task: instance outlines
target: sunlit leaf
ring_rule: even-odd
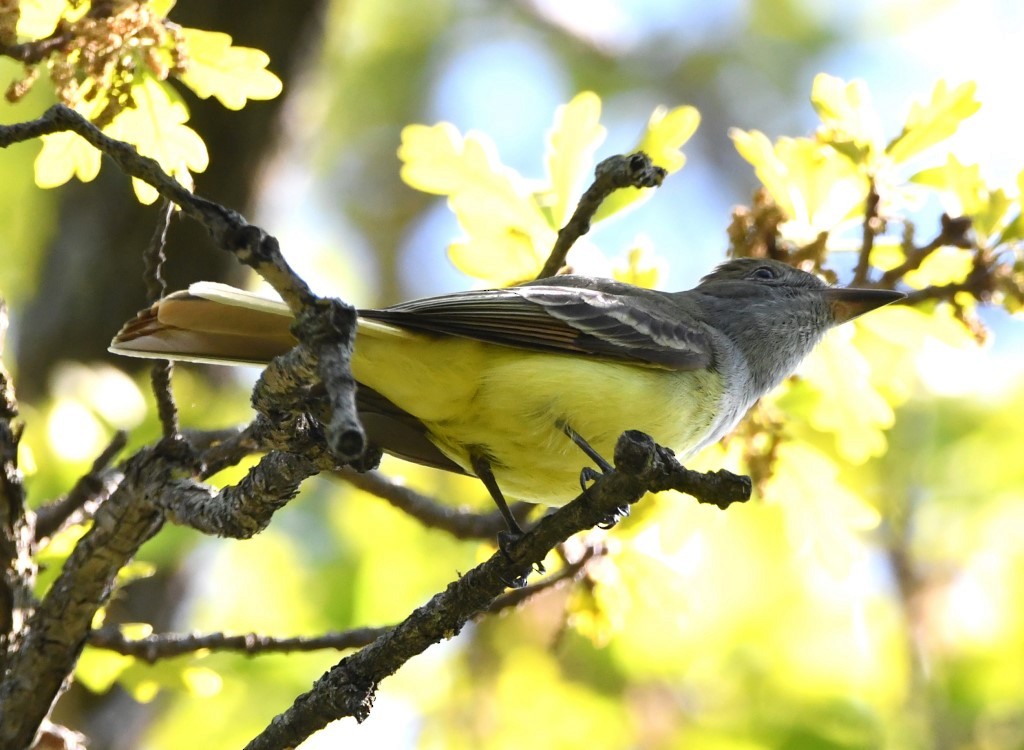
[[[576,192],[592,166],[594,153],[604,140],[607,131],[599,122],[601,107],[600,98],[592,92],[583,92],[556,110],[555,121],[548,135],[547,169],[551,185],[551,200],[550,204],[551,226],[556,230],[566,223],[575,204]]]
[[[767,501],[781,503],[785,509],[786,527],[794,548],[810,551],[815,561],[821,563],[836,576],[845,576],[855,560],[865,552],[856,532],[875,528],[881,519],[878,511],[838,481],[838,466],[823,453],[804,443],[786,442],[780,448],[776,467],[765,491]]]
[[[968,250],[952,247],[943,247],[930,254],[917,270],[908,272],[904,277],[904,281],[910,286],[916,288],[922,288],[933,285],[943,285],[963,281],[971,270],[973,265],[972,253]]]
[[[968,82],[950,90],[947,81],[940,80],[933,90],[931,99],[927,104],[914,103],[900,134],[887,145],[886,153],[895,162],[902,162],[947,139],[955,133],[963,121],[979,110],[980,102],[975,99],[976,83]]]
[[[104,693],[114,684],[123,672],[134,664],[136,658],[106,650],[87,647],[80,656],[75,670],[75,680],[94,693]]]
[[[500,279],[521,279],[535,277],[555,239],[555,232],[534,197],[533,185],[499,162],[494,145],[487,136],[471,133],[464,137],[448,122],[433,126],[413,125],[403,129],[399,157],[403,162],[402,179],[421,191],[448,196],[450,205],[467,237],[451,246],[452,261],[466,273],[493,283]]]
[[[824,74],[820,74],[815,77],[812,88],[811,102],[827,129],[818,135],[854,162],[866,162],[882,138],[882,127],[880,119],[872,103],[866,83],[859,79],[848,83],[838,78]]]
[[[985,185],[978,165],[963,165],[953,154],[949,154],[944,165],[923,170],[917,173],[910,178],[914,183],[931,187],[944,191],[944,203],[950,215],[972,215],[980,210],[984,204]]]
[[[692,137],[700,123],[700,115],[693,106],[680,106],[670,109],[660,105],[651,115],[645,130],[632,152],[641,151],[647,154],[655,165],[661,167],[671,174],[682,168],[687,160],[680,148]],[[625,208],[634,206],[647,199],[653,194],[654,188],[634,188],[630,187],[615,191],[603,202],[594,217],[594,221],[600,221]]]
[[[148,75],[144,75],[132,91],[137,107],[122,110],[114,119],[106,131],[111,137],[135,144],[140,154],[154,158],[162,168],[191,190],[192,184],[191,171],[203,172],[208,166],[208,155],[205,144],[196,132],[184,124],[189,119],[188,111],[184,103],[168,84],[163,83]],[[157,197],[155,190],[138,180],[132,179],[138,198],[142,203],[152,203]]]
[[[823,231],[831,231],[860,211],[868,191],[867,177],[853,162],[829,146],[807,138],[781,138],[773,145],[762,132],[733,129],[730,134],[739,153],[755,167],[756,174],[789,220],[781,228],[785,235],[797,242],[811,242]]]
[[[282,91],[282,82],[276,75],[266,69],[270,57],[262,50],[231,45],[232,37],[225,33],[185,28],[181,30],[187,44],[187,68],[179,79],[203,99],[214,96],[228,109],[239,110],[245,106],[247,100],[266,100],[275,98]]]
[[[838,453],[849,462],[859,465],[871,457],[881,455],[886,449],[884,430],[892,426],[894,419],[892,407],[873,386],[870,379],[870,366],[863,356],[852,344],[853,326],[834,329],[802,366],[801,373],[806,382],[819,393],[816,405],[809,415],[809,422],[817,430],[834,434]]]
[[[80,16],[84,10],[80,9],[76,10],[72,9],[66,0],[20,0],[19,6],[20,14],[17,25],[17,32],[19,36],[31,39],[40,39],[50,36],[56,28],[57,24],[63,15],[67,14],[69,18]],[[83,3],[86,8],[89,4]]]
[[[613,275],[616,280],[646,288],[655,288],[660,280],[667,273],[668,263],[665,258],[656,254],[648,238],[640,237],[636,241],[633,246],[627,253],[625,258],[618,261],[614,266]]]
[[[217,672],[206,667],[191,666],[182,670],[181,675],[182,682],[187,690],[194,695],[204,698],[209,698],[219,693],[223,685],[223,680]]]
[[[99,151],[75,133],[66,131],[41,136],[42,146],[34,165],[36,184],[42,188],[53,188],[64,184],[74,177],[84,182],[91,182],[97,175],[101,165],[101,155]]]

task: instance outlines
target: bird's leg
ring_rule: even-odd
[[[569,439],[579,447],[598,467],[599,471],[589,466],[582,468],[580,475],[580,481],[581,489],[586,492],[588,484],[614,468],[610,463],[567,423],[561,422],[560,427]],[[601,521],[598,526],[604,529],[610,528],[623,518],[629,515],[629,505],[616,508],[616,511]]]
[[[605,459],[580,435],[566,422],[561,422],[559,426],[569,439],[573,442],[596,464],[602,473],[606,473],[612,470],[613,466]],[[581,481],[583,478],[582,474],[586,474],[588,480],[596,478],[593,473],[593,469],[587,466],[581,474]],[[583,489],[586,489],[585,484]]]
[[[498,547],[510,562],[514,562],[508,548],[525,533],[512,513],[496,481],[488,459],[478,454],[470,454],[471,465],[476,476],[483,482],[496,506],[506,522],[507,530],[498,534]],[[512,588],[520,588],[526,585],[526,575],[518,575],[511,580],[504,582]],[[544,573],[544,565],[538,565],[538,572]]]

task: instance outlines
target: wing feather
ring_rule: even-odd
[[[408,302],[385,309],[360,311],[362,317],[417,331],[459,336],[526,349],[589,355],[672,369],[697,369],[711,364],[711,348],[706,327],[689,315],[666,294],[606,280],[564,276],[506,289],[462,292]]]

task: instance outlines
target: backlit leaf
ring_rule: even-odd
[[[110,136],[136,145],[140,154],[154,158],[162,168],[191,190],[192,184],[191,171],[204,171],[208,165],[208,156],[205,144],[196,132],[184,124],[188,119],[188,111],[184,103],[168,84],[160,82],[147,74],[139,84],[131,88],[137,107],[121,111],[106,130]],[[157,194],[151,187],[133,178],[133,184],[140,201],[148,204],[156,200]]]
[[[841,79],[821,73],[813,81],[811,102],[826,128],[819,136],[853,161],[866,161],[871,155],[873,148],[882,140],[882,128],[880,119],[872,103],[866,83],[861,80],[846,82]]]
[[[660,105],[651,115],[645,130],[632,152],[642,151],[650,157],[653,163],[671,174],[682,168],[687,159],[680,149],[694,134],[700,122],[700,115],[693,106],[680,106],[670,109]],[[625,208],[637,205],[651,196],[654,188],[630,188],[616,190],[602,204],[595,215],[594,221],[600,221]]]
[[[101,155],[99,151],[78,135],[69,131],[65,131],[41,136],[42,147],[34,162],[35,182],[40,188],[53,188],[64,184],[74,177],[84,182],[91,182],[97,175],[101,165]]]
[[[214,96],[228,109],[239,110],[245,106],[247,100],[266,100],[275,98],[282,90],[281,80],[266,68],[270,57],[262,50],[231,45],[231,36],[221,32],[214,32],[184,27],[182,31],[187,44],[188,66],[179,79],[203,99]]]
[[[575,204],[576,192],[592,166],[594,153],[606,137],[606,129],[600,125],[601,100],[594,92],[583,92],[556,110],[555,121],[548,135],[547,170],[551,185],[551,199],[550,203],[551,225],[556,230],[566,223]]]
[[[413,125],[403,129],[399,156],[403,163],[401,174],[406,183],[425,192],[448,196],[450,205],[467,237],[451,245],[450,255],[457,268],[468,274],[495,284],[504,280],[519,280],[536,276],[555,238],[555,232],[534,197],[534,185],[499,162],[493,142],[484,135],[469,133],[464,137],[448,122],[433,126]]]
[[[830,146],[808,138],[781,138],[773,145],[762,132],[733,129],[730,134],[739,153],[755,167],[756,174],[789,220],[781,227],[784,234],[795,242],[811,242],[823,231],[832,231],[860,210],[868,191],[867,177],[855,164]]]
[[[968,82],[950,90],[946,81],[940,80],[933,90],[931,99],[927,104],[914,103],[900,134],[887,145],[886,153],[895,162],[902,162],[947,139],[954,134],[962,122],[979,110],[980,102],[975,99],[976,83]]]

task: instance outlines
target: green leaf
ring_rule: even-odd
[[[184,124],[189,118],[187,107],[170,85],[157,80],[152,76],[147,74],[140,77],[141,82],[131,88],[136,107],[120,111],[105,131],[111,137],[135,144],[140,154],[154,158],[162,168],[191,190],[193,184],[190,171],[203,172],[208,165],[208,155],[205,144],[196,132]],[[137,196],[142,203],[150,204],[159,196],[152,187],[133,178],[133,183]]]
[[[848,158],[857,163],[867,162],[882,138],[882,127],[880,119],[872,103],[869,91],[865,82],[861,80],[855,80],[848,83],[839,78],[819,73],[813,80],[811,102],[826,128],[818,137],[831,145]]]
[[[661,278],[666,275],[668,268],[666,259],[656,254],[649,240],[645,236],[637,239],[633,246],[628,252],[625,258],[615,263],[613,270],[613,276],[616,280],[645,288],[655,288]]]
[[[809,422],[817,431],[834,434],[837,451],[847,462],[861,464],[873,456],[883,455],[887,446],[883,431],[893,425],[895,417],[891,406],[871,384],[869,364],[851,341],[855,328],[850,326],[833,330],[801,367],[801,374],[806,382],[818,392],[820,398],[809,416]]]
[[[856,165],[829,145],[807,138],[781,138],[773,145],[762,132],[733,129],[730,134],[739,153],[755,167],[756,174],[789,220],[781,228],[788,238],[800,243],[813,241],[821,232],[832,230],[861,211],[868,191],[867,177]]]
[[[972,216],[984,207],[986,190],[978,165],[963,165],[953,154],[949,154],[945,165],[920,171],[910,178],[910,182],[935,188],[946,193],[948,211],[954,215],[959,214]]]
[[[99,151],[75,133],[66,131],[41,136],[42,147],[34,163],[35,183],[41,188],[53,188],[64,184],[74,177],[84,182],[91,182],[97,175],[101,165],[101,155]]]
[[[448,248],[451,260],[463,272],[496,285],[534,277],[539,271],[556,235],[534,195],[534,185],[500,163],[493,142],[482,134],[469,133],[464,138],[451,123],[440,123],[434,126],[414,125],[404,128],[398,154],[403,163],[401,175],[406,184],[425,192],[448,196],[450,205],[467,237]]]
[[[75,680],[94,693],[104,693],[114,684],[124,671],[135,663],[135,658],[110,651],[96,648],[86,647],[79,658],[75,671]]]
[[[949,90],[946,80],[940,80],[933,91],[931,101],[926,104],[914,103],[901,133],[886,146],[886,154],[896,163],[902,162],[951,137],[963,121],[979,110],[980,102],[975,99],[976,86],[975,82],[968,82]]]
[[[77,10],[71,8],[66,0],[21,0],[19,6],[20,14],[17,24],[17,36],[32,39],[40,39],[50,36],[54,31],[62,16],[74,21],[88,10],[89,3],[83,3]]]
[[[176,3],[176,0],[148,0],[148,4],[151,10],[156,16],[164,18],[168,16]]]
[[[648,155],[654,164],[663,168],[670,174],[682,168],[687,160],[680,149],[694,134],[700,122],[700,115],[693,106],[679,106],[671,109],[661,106],[653,111],[645,130],[633,151],[642,151]],[[595,214],[594,221],[600,221],[628,207],[634,207],[649,198],[653,193],[654,188],[634,188],[630,187],[616,191],[605,200]]]
[[[567,104],[559,107],[556,112],[554,124],[548,134],[547,170],[551,186],[549,205],[552,228],[557,230],[566,223],[575,204],[576,192],[593,163],[593,154],[606,137],[606,129],[600,125],[601,99],[592,92],[581,92]]]
[[[228,109],[239,110],[245,106],[247,100],[266,100],[275,98],[282,90],[281,79],[266,69],[270,57],[265,52],[252,48],[231,46],[231,35],[220,32],[214,32],[184,27],[182,32],[187,43],[188,66],[179,79],[203,99],[214,96]]]

